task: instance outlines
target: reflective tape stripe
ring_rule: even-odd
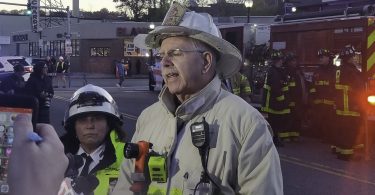
[[[282,133],[278,133],[278,136],[281,138],[288,138],[289,136],[289,132],[284,132]]]
[[[375,53],[373,52],[372,51],[370,57],[368,54],[367,59],[366,65],[367,69],[367,71],[368,71],[373,68],[373,67],[375,63]],[[370,32],[367,38],[367,49],[368,49],[374,44],[375,40],[375,32],[373,29],[371,33]],[[368,23],[369,24],[367,25],[372,26],[374,22],[373,21],[372,19],[371,22],[369,18]]]
[[[360,115],[360,113],[352,111],[346,111],[336,110],[336,114],[338,115],[345,116],[352,116],[359,117]]]
[[[277,102],[278,101],[282,101],[285,100],[285,96],[283,94],[282,96],[276,97]]]
[[[300,133],[299,132],[291,131],[290,133],[289,131],[289,136],[298,137],[300,136]]]
[[[341,75],[340,71],[341,70],[336,70],[336,83],[340,83],[340,73]]]
[[[288,108],[289,109],[278,110],[274,110],[270,108],[264,107],[263,107],[260,109],[264,112],[266,112],[274,114],[286,114],[290,113],[290,109]]]
[[[354,154],[354,150],[352,149],[340,149],[340,153],[344,155],[349,155]]]
[[[325,99],[317,99],[312,102],[315,104],[323,104],[330,105],[334,105],[334,101],[329,100]]]
[[[290,81],[289,86],[294,87],[296,86],[296,83],[295,82],[291,82]]]
[[[354,146],[354,149],[359,149],[364,148],[364,144],[358,144]]]
[[[271,87],[268,85],[264,85],[264,89],[265,88],[267,92],[266,97],[265,106],[260,109],[264,112],[272,113],[273,114],[286,114],[290,113],[290,109],[289,108],[281,110],[273,110],[273,109],[269,107],[270,101],[271,92],[270,94]]]
[[[238,95],[240,94],[240,88],[233,88],[233,94]]]
[[[247,93],[251,93],[251,87],[250,86],[246,86],[244,89],[244,92]]]
[[[165,187],[157,186],[159,185],[150,184],[148,188],[147,195],[166,195],[167,193],[166,194],[166,189]],[[183,191],[182,189],[174,188],[172,187],[169,193],[168,194],[171,195],[183,195]]]
[[[290,102],[289,105],[289,107],[295,107],[295,102]]]
[[[329,81],[321,80],[319,81],[315,81],[315,85],[322,86],[328,86],[329,85]]]
[[[316,89],[314,88],[312,88],[308,91],[311,93],[315,93],[316,91]]]
[[[323,99],[323,103],[329,105],[334,105],[334,101],[329,100],[325,99]]]
[[[283,88],[280,90],[284,92],[289,90],[289,87],[287,86],[283,86],[285,87],[281,87]]]
[[[351,87],[347,85],[343,85],[337,84],[335,86],[336,89],[344,91],[343,92],[343,110],[341,110],[337,109],[336,112],[337,115],[348,116],[360,116],[360,114],[359,112],[351,111],[349,109],[349,99],[348,92],[351,88]]]

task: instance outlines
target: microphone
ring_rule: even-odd
[[[77,177],[78,173],[78,169],[83,165],[83,158],[79,155],[74,155],[70,153],[66,154],[66,155],[69,161],[69,163],[64,175],[65,177],[69,177],[73,178]]]
[[[93,192],[98,185],[99,184],[99,180],[93,175],[88,175],[86,176],[80,176],[75,179],[72,184],[72,187],[74,191],[78,193],[89,194]]]

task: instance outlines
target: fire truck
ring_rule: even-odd
[[[300,64],[304,71],[307,82],[311,79],[315,68],[319,67],[319,60],[317,56],[317,52],[320,48],[324,48],[328,49],[337,55],[344,46],[350,44],[354,46],[357,52],[356,59],[359,65],[357,68],[361,71],[364,81],[366,81],[366,94],[364,94],[363,102],[366,104],[367,112],[365,123],[365,131],[367,142],[373,142],[375,134],[371,132],[375,129],[375,41],[375,16],[355,16],[351,17],[330,17],[311,19],[299,19],[271,25],[271,33],[270,42],[272,48],[296,53]],[[368,143],[367,145],[372,145]]]

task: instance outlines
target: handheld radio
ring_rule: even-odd
[[[209,143],[209,126],[207,122],[206,123],[205,118],[204,116],[202,122],[197,122],[193,123],[190,127],[192,140],[193,145],[199,149],[203,149],[207,147]]]

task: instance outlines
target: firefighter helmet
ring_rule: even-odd
[[[334,54],[327,49],[326,48],[322,48],[318,50],[318,56],[320,57],[325,56],[329,56],[327,57],[333,58],[334,56]]]
[[[351,45],[347,45],[341,50],[340,54],[340,58],[345,57],[350,57],[354,56],[356,51],[355,52],[355,48]]]
[[[288,62],[291,61],[295,59],[297,59],[297,55],[293,52],[288,52],[285,56],[284,60],[286,61],[284,62]]]
[[[271,60],[276,60],[283,59],[284,57],[284,55],[282,51],[278,50],[273,50],[270,55]]]
[[[71,98],[69,107],[66,112],[64,120],[64,127],[67,128],[69,124],[72,124],[75,118],[80,115],[86,113],[102,113],[114,119],[114,121],[119,122],[119,124],[122,124],[122,117],[118,109],[116,102],[108,92],[102,88],[91,84],[89,84],[83,87],[82,87],[75,92]]]

